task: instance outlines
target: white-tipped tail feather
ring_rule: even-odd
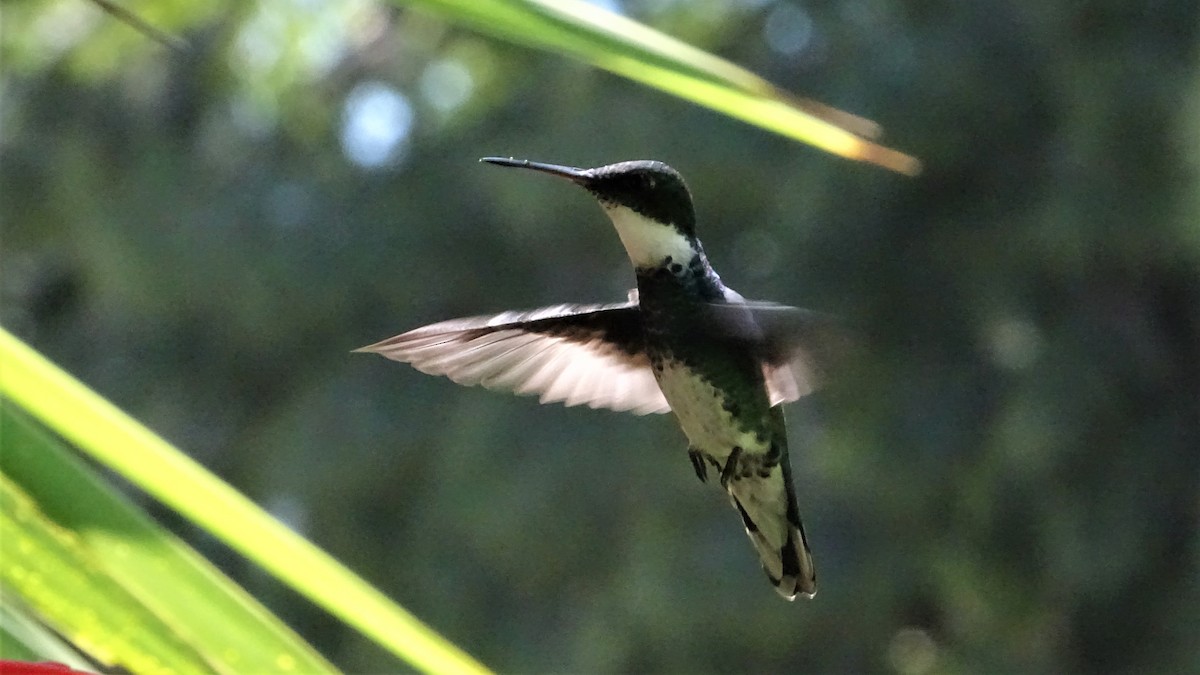
[[[758,472],[731,480],[726,487],[733,504],[740,514],[745,530],[759,557],[764,570],[780,594],[789,601],[799,594],[811,599],[816,593],[816,581],[815,568],[797,508],[789,470],[781,464],[768,469],[765,476]],[[788,462],[786,454],[781,461]]]
[[[816,595],[815,569],[810,550],[806,541],[802,526],[788,525],[782,544],[770,541],[760,532],[752,530],[753,521],[743,513],[743,522],[747,533],[758,554],[764,570],[780,595],[788,600],[794,600],[798,594],[810,599]]]

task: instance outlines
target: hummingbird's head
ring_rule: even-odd
[[[638,267],[651,268],[674,262],[685,264],[701,252],[695,236],[695,216],[691,197],[682,177],[673,169],[660,161],[640,160],[622,162],[589,169],[583,169],[508,158],[488,157],[480,161],[500,165],[531,169],[565,178],[587,189],[599,202],[613,222],[632,262]]]

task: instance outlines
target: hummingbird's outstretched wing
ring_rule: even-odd
[[[730,302],[709,304],[713,332],[757,353],[762,363],[772,405],[794,401],[814,391],[825,378],[827,373],[843,355],[848,346],[848,337],[830,317],[813,311],[771,302],[743,300],[734,294]]]
[[[539,394],[542,403],[563,401],[568,407],[581,404],[638,414],[663,413],[671,410],[655,379],[645,350],[640,310],[634,303],[597,305],[560,305],[533,310],[451,320],[422,327],[354,351],[377,353],[394,360],[408,363],[426,374],[443,375],[460,384],[512,391],[519,394]]]

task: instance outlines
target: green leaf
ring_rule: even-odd
[[[419,669],[429,672],[482,673],[485,668],[310,542],[291,531],[211,473],[8,333],[0,328],[0,393],[83,451],[235,549],[302,594]]]
[[[205,673],[212,670],[202,656],[109,575],[77,536],[51,522],[37,507],[33,500],[5,476],[0,475],[0,541],[4,541],[4,555],[0,567],[0,582],[17,593],[58,631],[104,664],[121,667],[133,672]]]
[[[57,439],[7,404],[0,406],[0,426],[4,431],[3,452],[0,456],[0,478],[18,484],[55,528],[62,528],[111,579],[136,598],[172,633],[201,653],[211,669],[220,672],[312,672],[336,670],[288,628],[209,563],[153,521],[97,475]],[[37,607],[48,619],[44,606]]]
[[[528,46],[568,54],[588,63],[788,137],[850,159],[868,162],[912,176],[921,170],[918,159],[868,140],[881,132],[878,126],[870,121],[813,101],[795,98],[751,72],[630,19],[579,0],[395,0],[400,3],[422,7],[483,33]]]
[[[24,606],[17,603],[13,593],[0,593],[0,660],[36,662],[51,661],[67,665],[77,670],[88,670],[94,666],[87,662],[59,636],[31,617],[29,612]]]

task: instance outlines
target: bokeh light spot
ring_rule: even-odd
[[[809,15],[802,8],[790,3],[781,3],[772,9],[764,22],[763,36],[769,47],[777,53],[787,56],[797,55],[807,48],[812,41],[814,30],[814,25]]]
[[[896,632],[889,644],[887,651],[889,660],[896,671],[905,675],[922,675],[929,672],[937,662],[937,645],[929,634],[924,630],[913,627],[905,627]]]
[[[341,138],[344,153],[355,164],[369,168],[379,167],[392,162],[399,156],[411,133],[414,115],[408,99],[389,85],[379,82],[368,82],[357,85],[349,94],[344,105]]]
[[[443,113],[451,112],[468,101],[474,88],[474,81],[468,68],[457,60],[447,59],[433,62],[422,73],[419,85],[422,96],[433,107]]]
[[[1022,370],[1032,365],[1037,358],[1041,343],[1041,336],[1036,326],[1025,320],[1007,317],[993,322],[986,328],[985,343],[990,357],[994,364],[1006,370]]]

